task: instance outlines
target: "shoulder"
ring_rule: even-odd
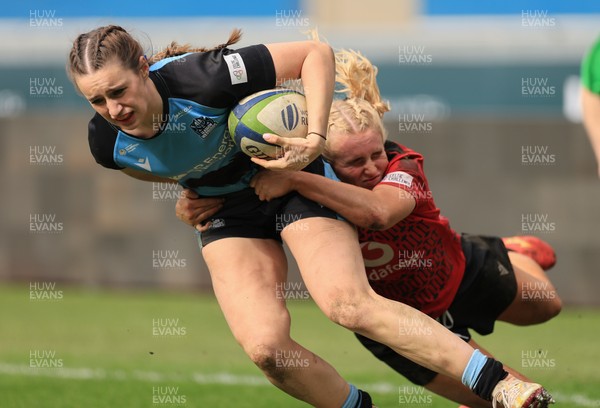
[[[256,45],[233,50],[227,48],[203,52],[193,52],[159,61],[151,66],[151,71],[155,72],[160,79],[168,89],[170,96],[192,100],[204,105],[220,108],[230,106],[246,95],[275,85],[275,68],[268,49],[263,45]]]
[[[421,167],[423,160],[423,156],[419,153],[407,147],[391,141],[385,141],[385,151],[389,161],[389,166],[400,168],[404,168],[412,170],[417,170]]]
[[[425,179],[422,167],[423,156],[419,153],[395,142],[385,141],[385,150],[389,161],[382,183],[389,183],[410,188],[416,185],[421,185]]]
[[[90,121],[88,125],[88,140],[91,152],[96,162],[107,168],[118,169],[123,169],[115,163],[113,155],[115,145],[118,133],[118,129],[96,113]]]

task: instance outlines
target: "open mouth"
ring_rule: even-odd
[[[115,119],[115,121],[119,123],[120,124],[126,124],[130,122],[133,118],[134,112],[133,114],[133,111],[125,115]]]

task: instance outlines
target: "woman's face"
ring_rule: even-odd
[[[126,131],[131,131],[150,119],[148,92],[145,83],[148,78],[148,66],[144,63],[138,71],[128,69],[116,61],[106,63],[104,67],[92,73],[76,77],[77,86],[86,99],[90,102],[94,110],[111,123]]]
[[[341,181],[369,189],[373,189],[382,179],[388,164],[388,160],[384,148],[383,139],[381,134],[375,131],[369,129],[365,131],[355,134],[333,133],[328,136],[329,151],[333,169]]]

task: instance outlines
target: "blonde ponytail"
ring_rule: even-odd
[[[336,89],[336,93],[342,93],[346,95],[346,99],[335,99],[330,110],[327,135],[338,133],[353,135],[369,130],[373,130],[381,134],[383,140],[387,140],[387,134],[382,119],[384,113],[390,111],[390,106],[388,102],[382,100],[376,80],[377,68],[364,56],[360,52],[343,49],[335,53],[336,74],[335,81],[342,89]],[[312,41],[321,41],[317,29],[313,28],[306,33]],[[327,158],[332,158],[327,142],[323,154]]]
[[[388,138],[382,119],[384,113],[390,110],[389,102],[382,101],[376,79],[377,69],[366,57],[355,51],[341,50],[336,53],[336,82],[343,87],[335,92],[346,94],[346,99],[333,101],[328,122],[328,135],[339,133],[354,135],[368,130],[372,130],[380,134],[384,142]],[[332,156],[327,143],[323,155],[331,160]]]
[[[336,81],[344,87],[336,92],[347,94],[347,99],[358,99],[366,101],[377,111],[379,116],[382,117],[384,113],[390,110],[389,103],[382,101],[378,85],[376,81],[377,69],[370,61],[359,52],[351,50],[341,50],[335,54],[336,68]]]

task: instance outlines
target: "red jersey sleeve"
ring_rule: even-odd
[[[416,202],[416,208],[433,198],[429,188],[428,183],[423,170],[423,157],[418,153],[399,145],[388,143],[386,145],[386,152],[388,155],[389,162],[385,175],[379,184],[395,186],[407,192],[412,195]]]

